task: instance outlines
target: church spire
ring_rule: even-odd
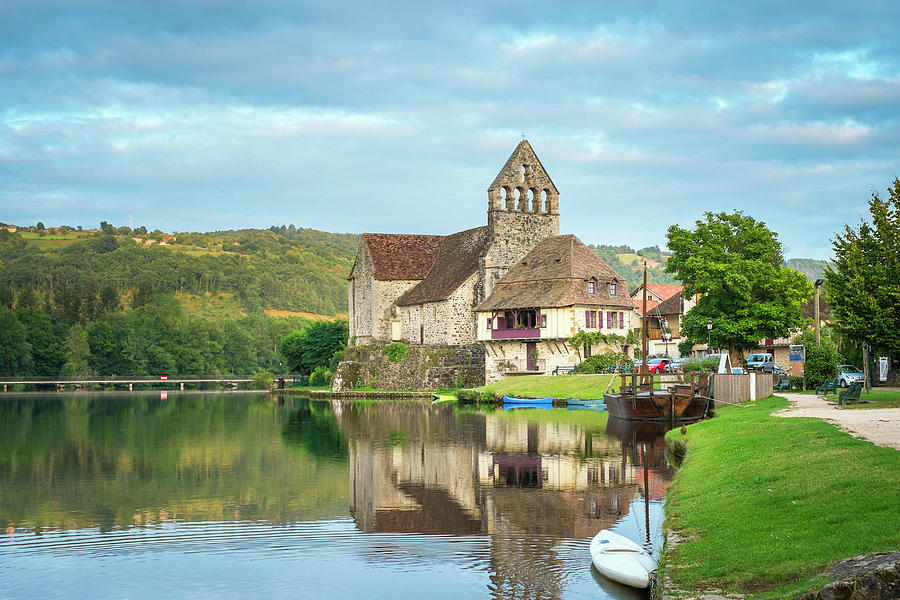
[[[488,189],[489,212],[498,211],[522,212],[529,213],[559,215],[558,191],[528,141],[524,138],[517,146]]]

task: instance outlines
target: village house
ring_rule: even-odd
[[[678,345],[683,339],[680,333],[680,328],[683,317],[696,303],[696,298],[685,299],[682,295],[683,286],[677,285],[647,283],[647,314],[649,318],[648,335],[648,355],[654,355],[676,357],[680,355]],[[631,294],[638,325],[643,314],[643,284],[641,284]],[[706,352],[706,344],[694,346],[694,351]]]
[[[491,378],[502,376],[498,365],[515,365],[517,371],[544,372],[558,365],[575,366],[578,354],[564,342],[579,329],[616,331],[624,335],[631,323],[631,305],[626,282],[574,236],[559,236],[559,192],[527,140],[520,142],[488,188],[487,225],[444,236],[404,234],[363,234],[348,282],[349,324],[351,347],[396,342],[422,346],[479,346]],[[515,301],[513,289],[530,292]]]

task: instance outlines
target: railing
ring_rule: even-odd
[[[518,328],[514,329],[495,329],[491,330],[491,339],[537,339],[541,337],[539,328]]]

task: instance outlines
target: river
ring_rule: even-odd
[[[640,598],[646,595],[607,581],[591,567],[588,544],[595,532],[608,527],[660,552],[663,497],[673,470],[666,461],[662,428],[607,419],[607,413],[585,410],[476,410],[451,404],[324,401],[246,393],[155,393],[0,394],[0,598],[428,598]]]

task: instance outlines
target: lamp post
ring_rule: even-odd
[[[661,324],[662,328],[662,337],[665,343],[665,354],[667,358],[669,357],[668,350],[668,343],[671,338],[671,334],[668,323],[667,319],[663,319]]]
[[[707,355],[709,355],[711,350],[711,331],[713,327],[712,319],[708,319],[707,323],[708,339],[707,351]]]
[[[823,283],[823,279],[818,279],[814,282],[815,300],[815,311],[816,333],[816,343],[818,347],[820,344],[820,335],[819,294],[819,290]]]

